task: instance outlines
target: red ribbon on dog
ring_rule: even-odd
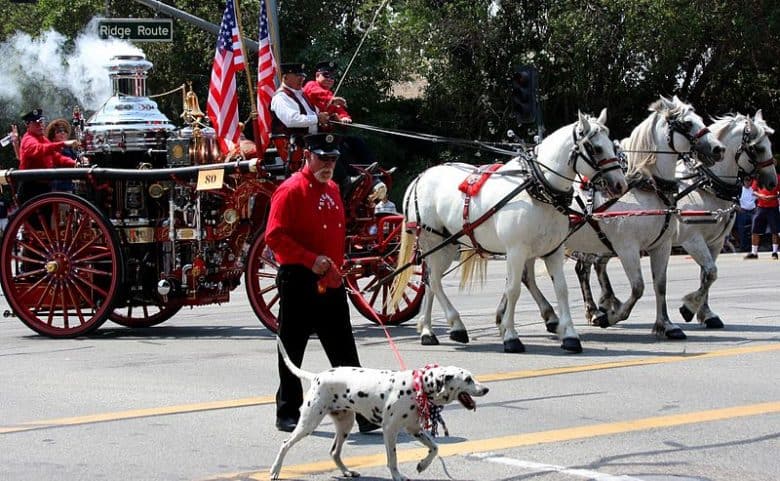
[[[445,435],[449,435],[441,417],[441,411],[442,407],[431,403],[427,393],[425,393],[423,379],[426,371],[430,369],[438,367],[438,364],[433,364],[428,364],[422,369],[417,369],[413,370],[413,387],[415,394],[415,400],[417,407],[419,422],[422,429],[430,429],[433,436],[435,437],[438,423],[441,422],[445,430]]]

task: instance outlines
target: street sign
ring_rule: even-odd
[[[98,33],[101,39],[114,38],[139,42],[173,42],[173,34],[172,19],[132,18],[105,18],[98,21]]]

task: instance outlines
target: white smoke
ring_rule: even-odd
[[[35,38],[26,33],[18,32],[0,45],[0,98],[6,112],[20,114],[35,108],[42,108],[49,119],[69,116],[75,106],[87,111],[96,110],[112,95],[112,87],[107,68],[108,60],[115,55],[143,53],[127,41],[115,39],[102,40],[97,33],[97,17],[71,42],[63,35],[51,29]]]

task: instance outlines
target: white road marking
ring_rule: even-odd
[[[537,474],[555,472],[589,479],[595,481],[642,481],[641,479],[625,475],[613,475],[585,469],[575,469],[566,467],[528,461],[520,460],[493,453],[474,453],[466,456],[467,458],[478,459],[482,461],[505,465],[519,468],[527,471],[531,474]]]

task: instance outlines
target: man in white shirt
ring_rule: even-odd
[[[735,223],[735,227],[737,231],[739,242],[741,252],[750,252],[751,248],[751,232],[752,218],[755,212],[756,204],[756,200],[751,185],[751,178],[744,178]]]
[[[272,98],[270,108],[272,121],[271,126],[271,136],[277,148],[278,153],[291,173],[298,170],[302,164],[302,139],[304,135],[317,133],[319,125],[327,125],[329,114],[325,112],[319,112],[303,94],[302,87],[306,77],[303,64],[297,63],[282,63],[280,68],[282,75],[282,83]]]

